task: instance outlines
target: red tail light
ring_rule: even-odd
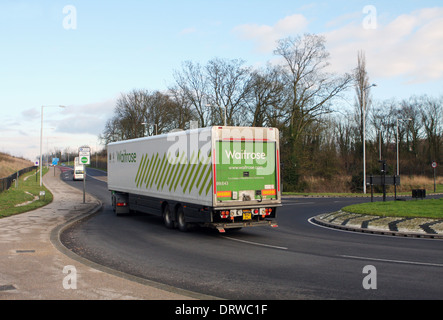
[[[230,214],[230,211],[228,210],[224,211],[221,211],[220,213],[220,217],[224,219],[228,218]]]

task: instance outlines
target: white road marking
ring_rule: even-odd
[[[285,206],[294,205],[300,205],[315,204],[315,202],[298,202],[296,203],[292,202],[286,203],[288,202],[283,202],[281,203]]]
[[[417,265],[430,266],[443,267],[443,264],[428,263],[411,261],[394,260],[390,259],[371,258],[367,257],[352,256],[346,255],[340,255],[340,257],[355,259],[364,260],[376,261],[385,262],[389,262],[403,264],[410,264]]]
[[[283,250],[288,250],[288,248],[286,247],[275,246],[271,245],[254,242],[238,239],[225,236],[223,236],[223,238],[248,244],[260,246],[273,248]]]

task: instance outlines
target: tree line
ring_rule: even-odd
[[[180,69],[174,71],[174,81],[165,92],[137,89],[121,94],[116,103],[113,117],[108,120],[100,138],[105,143],[164,133],[177,129],[188,129],[191,121],[198,121],[200,128],[215,125],[267,127],[279,128],[281,137],[282,180],[286,191],[302,191],[306,185],[303,178],[307,176],[316,176],[328,179],[341,175],[354,176],[350,188],[357,192],[362,187],[363,131],[366,136],[367,174],[379,173],[378,161],[380,157],[387,160],[391,172],[395,169],[397,130],[401,160],[401,173],[406,174],[430,174],[430,162],[442,160],[443,147],[443,97],[415,96],[402,100],[373,101],[364,52],[357,52],[356,68],[343,75],[329,72],[329,54],[325,46],[326,40],[323,35],[307,34],[279,40],[274,51],[278,61],[258,68],[247,65],[246,61],[239,59],[214,58],[203,64],[191,61],[184,61]],[[355,90],[355,100],[351,111],[344,97],[351,90]]]

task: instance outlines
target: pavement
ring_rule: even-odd
[[[60,172],[58,168],[55,175],[46,173],[43,180],[45,185],[54,195],[53,202],[42,208],[5,218],[0,219],[0,300],[163,300],[184,300],[203,299],[207,297],[122,273],[99,265],[78,256],[63,246],[59,239],[59,234],[70,225],[75,222],[99,211],[103,205],[97,199],[88,194],[83,204],[83,192],[76,189],[63,182],[59,177]]]

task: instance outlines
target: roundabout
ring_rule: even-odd
[[[417,237],[439,239],[443,239],[443,219],[412,218],[390,217],[378,216],[352,213],[340,210],[335,212],[323,214],[311,218],[311,221],[317,224],[333,228],[359,232],[387,235],[391,235],[411,237]]]

